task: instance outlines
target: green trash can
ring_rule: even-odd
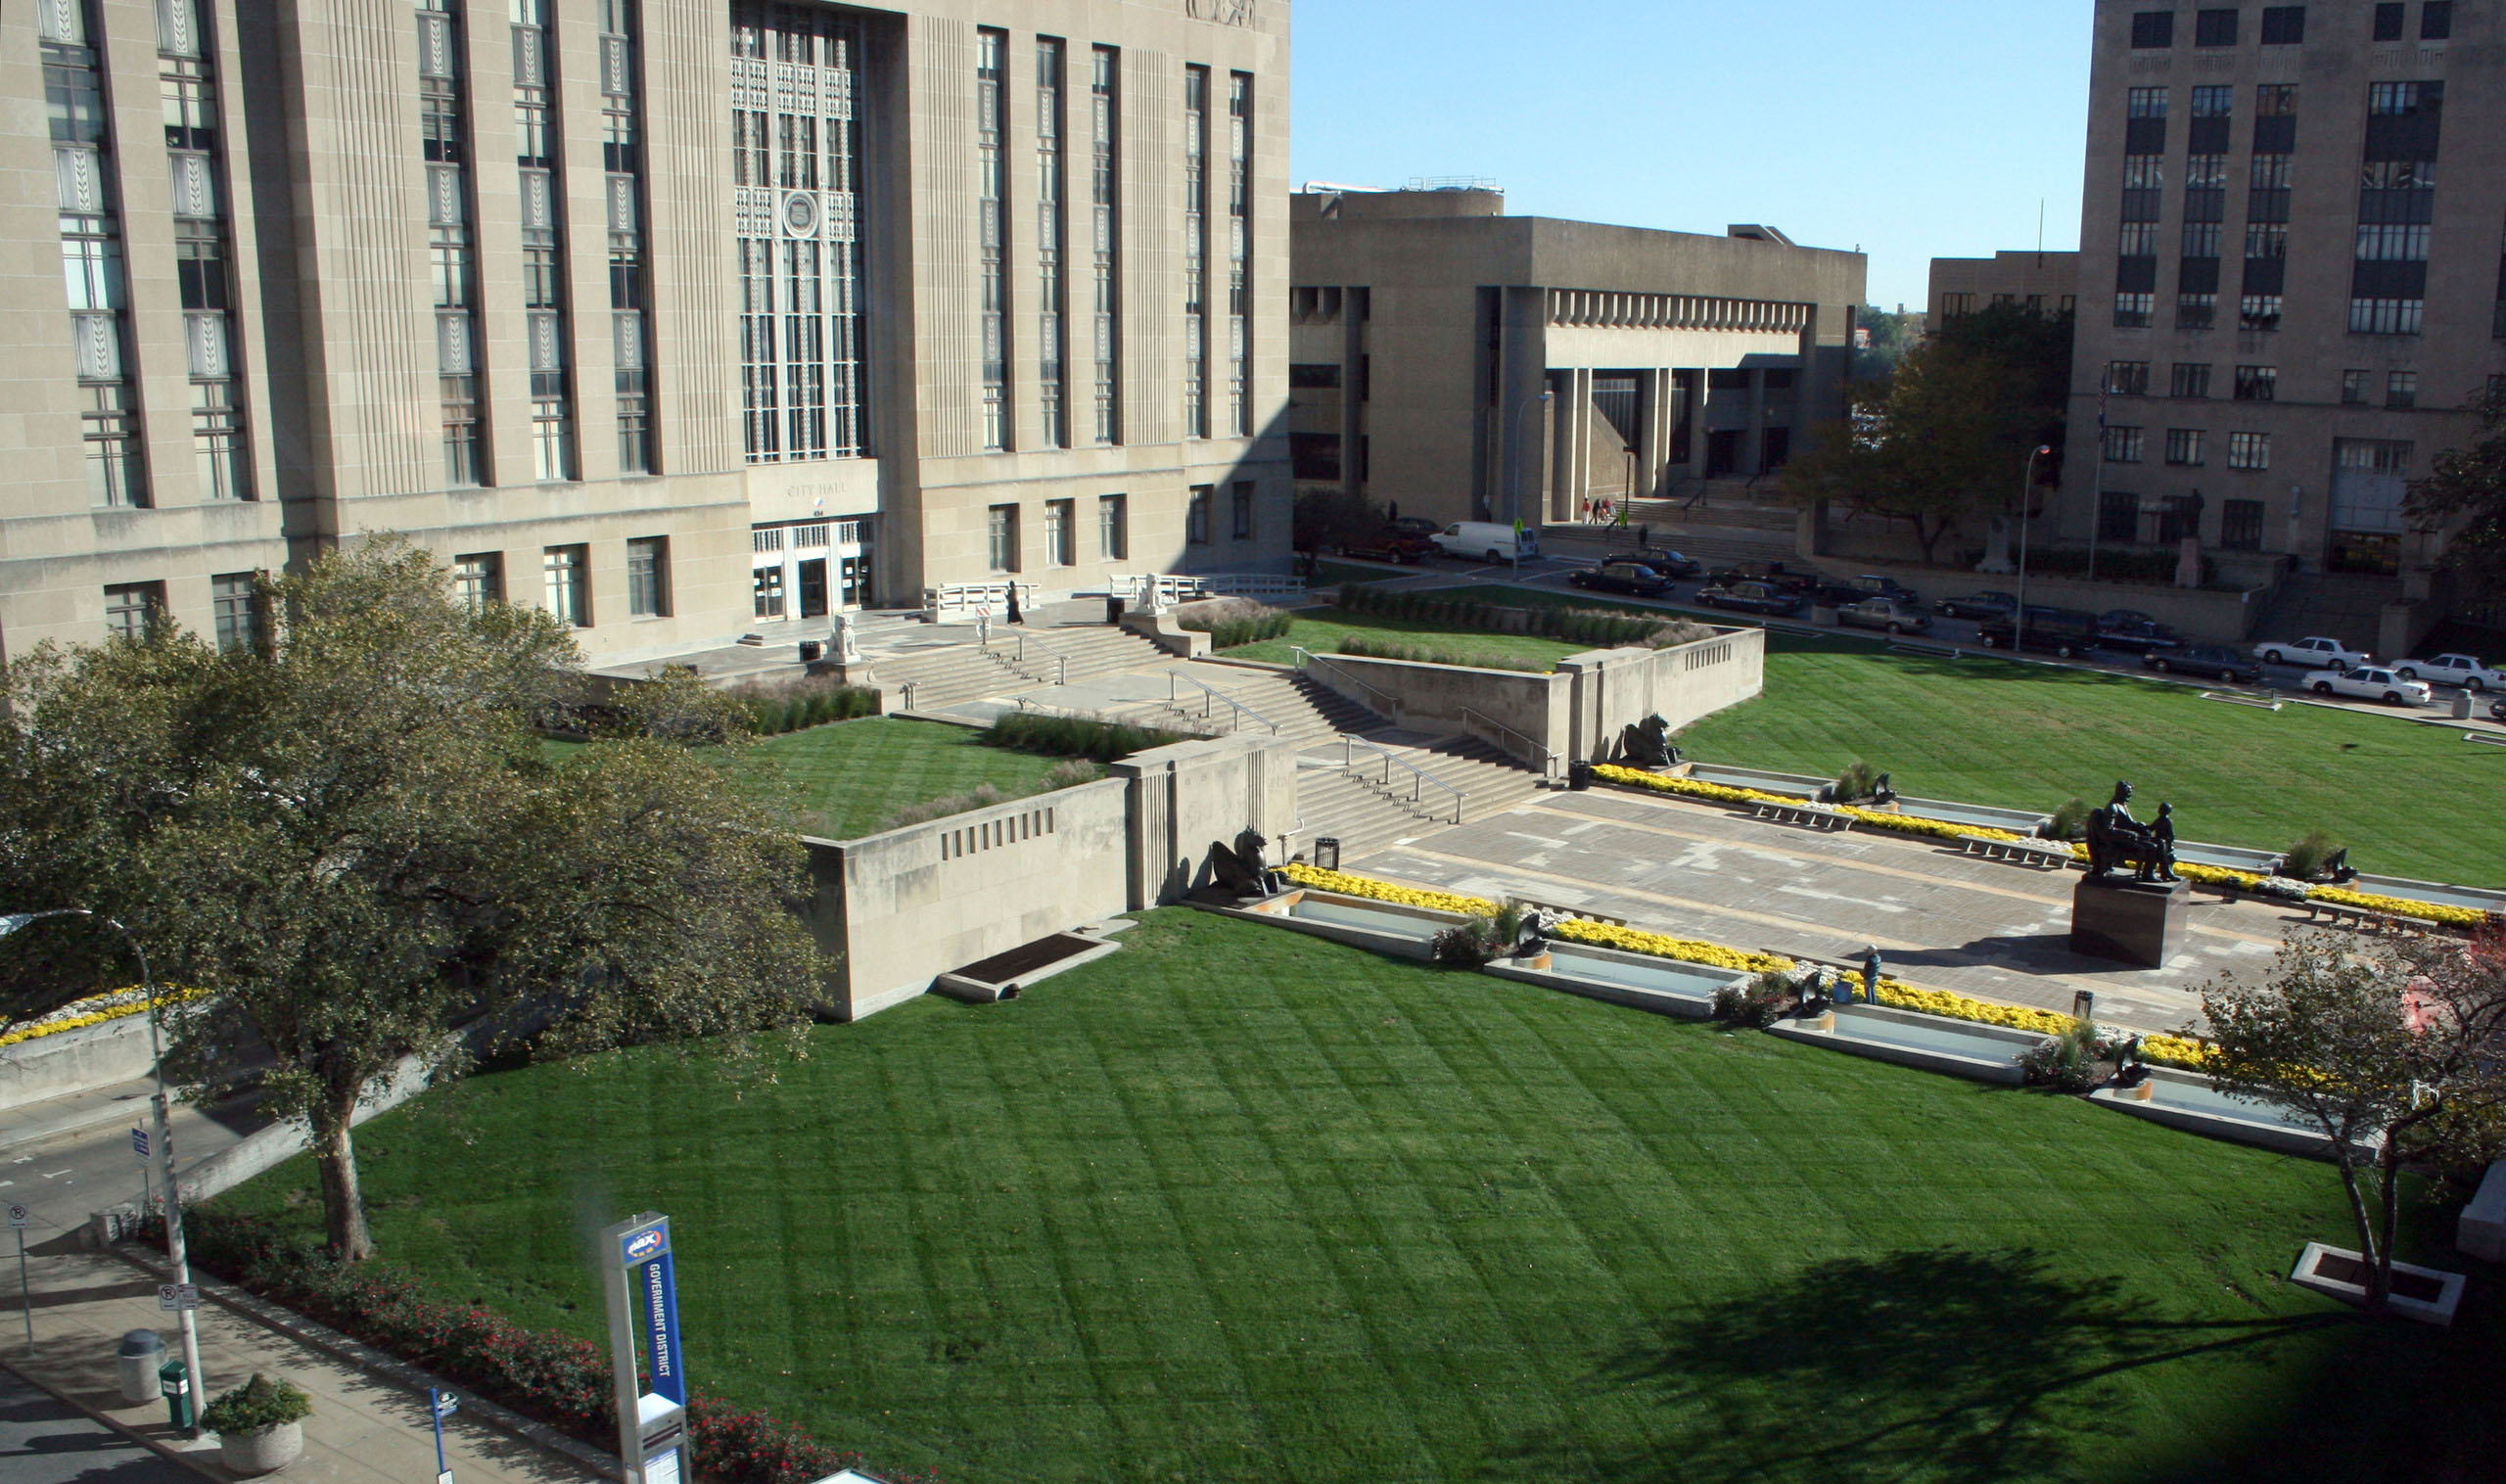
[[[198,1411],[197,1403],[185,1366],[180,1359],[171,1359],[159,1369],[160,1392],[166,1401],[169,1426],[190,1431],[195,1426]]]

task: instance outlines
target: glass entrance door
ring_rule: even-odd
[[[800,607],[799,616],[804,619],[822,617],[828,613],[828,561],[824,558],[807,558],[797,563]]]

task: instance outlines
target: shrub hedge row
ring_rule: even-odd
[[[1187,740],[1186,734],[1164,729],[1068,717],[1007,711],[998,716],[983,738],[990,745],[1025,752],[1108,763],[1137,752]]]
[[[1288,612],[1243,598],[1199,604],[1178,616],[1180,627],[1210,633],[1214,649],[1223,650],[1285,636],[1293,620]]]
[[[751,686],[733,690],[732,695],[748,712],[752,727],[758,735],[775,735],[839,720],[879,714],[879,693],[875,689],[838,684],[825,678],[803,679],[781,688]]]
[[[1711,635],[1707,626],[1686,619],[1653,617],[1607,610],[1538,607],[1523,609],[1433,591],[1383,590],[1367,584],[1345,583],[1338,591],[1337,604],[1343,611],[1462,628],[1527,633],[1599,648],[1682,643]]]
[[[1441,665],[1547,673],[1555,667],[1548,663],[1404,639],[1352,633],[1342,637],[1337,645],[1338,652],[1350,656]]]

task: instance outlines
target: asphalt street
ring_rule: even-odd
[[[125,1118],[54,1139],[31,1139],[0,1147],[0,1201],[25,1203],[30,1209],[33,1239],[41,1241],[83,1225],[90,1213],[140,1196],[142,1164],[133,1151],[130,1129],[150,1123],[145,1093],[149,1085],[134,1083],[113,1090],[128,1108]],[[220,1152],[268,1122],[256,1110],[257,1098],[249,1094],[204,1111],[176,1101],[171,1116],[177,1181],[196,1164]],[[17,1484],[16,1477],[0,1467],[0,1484]],[[156,1179],[153,1159],[148,1179]]]
[[[201,1484],[204,1476],[163,1457],[5,1370],[0,1370],[0,1479],[10,1484]]]

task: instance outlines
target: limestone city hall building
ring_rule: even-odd
[[[0,312],[10,327],[0,392],[0,656],[139,628],[154,608],[228,645],[250,639],[252,579],[376,532],[402,531],[450,565],[461,595],[544,605],[575,626],[588,655],[612,663],[826,626],[833,611],[919,604],[925,586],[1018,577],[1050,597],[1134,572],[1283,568],[1291,503],[1285,434],[1287,0],[917,0],[884,7],[737,0],[23,0],[0,13]]]

